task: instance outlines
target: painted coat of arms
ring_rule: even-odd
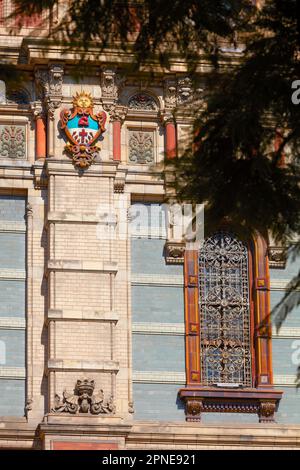
[[[86,168],[92,163],[100,151],[100,147],[95,143],[105,130],[106,114],[104,111],[94,114],[93,111],[93,99],[89,93],[82,92],[76,94],[73,98],[73,110],[64,109],[61,113],[61,118],[60,120],[61,128],[66,134],[68,141],[65,147],[66,152],[70,155],[75,165],[81,168]]]

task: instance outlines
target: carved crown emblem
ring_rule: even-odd
[[[64,131],[68,141],[65,147],[66,153],[71,156],[74,164],[81,168],[85,168],[89,166],[99,154],[100,148],[96,143],[105,130],[106,114],[104,111],[94,114],[93,109],[94,104],[93,99],[90,93],[83,92],[77,93],[73,98],[73,110],[64,109],[61,113],[60,125],[62,131]]]

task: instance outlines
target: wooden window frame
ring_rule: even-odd
[[[200,336],[199,295],[198,279],[199,271],[199,250],[186,250],[184,260],[184,280],[186,355],[186,387],[179,390],[179,396],[185,403],[186,421],[201,421],[201,413],[206,412],[257,413],[259,417],[259,422],[264,423],[274,422],[274,415],[277,410],[283,392],[273,389],[272,352],[272,333],[270,315],[270,285],[267,244],[265,238],[258,234],[248,242],[249,272],[249,289],[250,297],[253,381],[252,387],[205,386],[201,385]]]

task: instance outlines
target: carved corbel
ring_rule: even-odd
[[[114,182],[114,192],[117,193],[124,193],[126,176],[127,170],[123,169],[119,167],[117,171],[116,176]]]
[[[177,103],[177,84],[175,80],[170,79],[166,79],[164,82],[164,96],[165,108],[169,110],[171,110],[175,108]]]
[[[285,269],[286,265],[287,257],[287,253],[285,248],[284,247],[276,246],[269,246],[268,248],[269,266],[270,268]]]
[[[167,264],[183,264],[184,262],[185,244],[184,242],[172,241],[167,240],[165,244],[164,252],[165,258]]]
[[[118,105],[115,105],[109,114],[110,120],[111,122],[118,121],[122,123],[123,123],[126,118],[127,112],[127,107]]]
[[[275,242],[275,241],[270,233],[269,235],[268,252],[269,263],[269,267],[275,269],[285,269],[286,265],[287,257],[287,251],[286,247],[279,243]]]
[[[200,422],[201,420],[201,412],[203,408],[203,404],[201,399],[194,398],[190,399],[190,398],[186,400],[186,405],[185,409],[186,413],[186,421],[189,422]]]
[[[116,72],[114,68],[103,68],[101,72],[101,88],[102,98],[101,98],[103,109],[109,113],[112,113],[115,107],[119,97],[120,91],[125,79],[119,76]]]
[[[41,118],[43,118],[45,115],[43,105],[41,101],[34,101],[30,103],[30,107],[33,117],[35,120]]]
[[[175,124],[175,118],[173,114],[169,109],[168,111],[162,112],[159,113],[159,118],[162,125],[165,126],[170,123],[173,124]]]
[[[177,101],[179,105],[185,104],[188,102],[192,101],[194,93],[193,91],[193,87],[191,79],[189,77],[185,77],[183,78],[179,78],[178,80],[177,93]]]
[[[37,69],[35,75],[37,87],[40,92],[40,96],[43,101],[48,113],[49,118],[52,120],[54,119],[54,114],[56,109],[60,107],[62,99],[62,88],[64,69],[61,64],[49,64],[48,70],[44,69]]]
[[[33,167],[34,175],[34,188],[37,189],[41,190],[42,189],[46,189],[48,186],[48,178],[47,171],[46,171],[44,163],[40,163],[37,161]]]
[[[276,403],[269,401],[261,401],[260,405],[259,414],[259,422],[262,423],[274,423],[275,421],[274,416],[276,409]]]
[[[49,92],[47,97],[46,95],[46,104],[48,111],[49,116],[52,121],[54,118],[54,114],[56,109],[60,107],[62,99],[62,89],[64,69],[62,65],[58,64],[50,64],[48,69],[49,83]]]

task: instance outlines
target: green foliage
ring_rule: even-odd
[[[214,90],[210,93],[207,109],[199,112],[196,124],[197,136],[195,140],[197,151],[188,149],[184,157],[177,160],[175,166],[177,173],[176,188],[181,199],[207,203],[205,215],[205,224],[208,231],[216,229],[217,225],[225,218],[229,219],[235,231],[243,236],[248,236],[256,230],[263,232],[269,228],[277,239],[288,240],[294,233],[299,233],[300,214],[299,160],[300,108],[291,102],[291,85],[299,70],[296,15],[295,6],[296,2],[291,0],[269,2],[253,24],[256,34],[251,36],[243,55],[243,63],[234,71],[215,73],[213,82]],[[276,152],[274,146],[276,133],[279,128],[282,135],[282,144]],[[283,152],[288,153],[285,166],[278,164]],[[286,3],[291,7],[286,10]],[[260,34],[263,27],[264,34]]]
[[[179,198],[206,204],[205,221],[207,232],[215,230],[224,220],[228,220],[235,231],[245,238],[257,230],[264,233],[269,229],[277,239],[287,244],[300,230],[299,143],[300,105],[294,105],[291,100],[293,80],[300,79],[296,0],[267,0],[263,9],[258,13],[250,0],[141,0],[137,1],[89,0],[71,0],[62,21],[50,32],[51,36],[68,47],[78,47],[84,57],[91,47],[99,51],[113,47],[133,53],[131,66],[137,68],[146,63],[160,62],[164,67],[168,67],[172,58],[177,57],[187,64],[196,85],[198,80],[196,68],[200,58],[210,58],[215,67],[206,78],[203,98],[208,102],[205,110],[195,102],[193,107],[197,117],[195,127],[195,146],[187,149],[184,156],[166,164],[166,169],[176,174],[175,185]],[[219,47],[223,39],[232,44],[245,43],[245,48],[237,66],[217,67],[224,57]],[[17,14],[24,12],[31,14],[53,9],[58,1],[16,0]],[[282,320],[294,304],[299,304],[295,290],[299,284],[299,276],[293,280],[285,297],[275,312]],[[273,148],[276,132],[280,132],[282,139],[278,149]],[[283,152],[286,156],[285,167],[279,164]]]
[[[216,37],[223,37],[233,39],[237,30],[249,29],[249,18],[253,10],[252,2],[248,0],[187,0],[183,2],[179,0],[141,0],[137,1],[127,0],[72,0],[66,8],[66,12],[59,24],[52,28],[50,36],[61,42],[67,47],[76,47],[81,48],[82,58],[91,47],[101,50],[115,46],[136,55],[131,65],[139,66],[142,62],[154,59],[167,66],[170,58],[170,53],[178,54],[185,59],[189,67],[196,61],[199,54],[199,49],[209,52],[212,59],[217,51],[216,44]],[[57,4],[57,0],[16,0],[16,9],[13,15],[20,15],[25,11],[31,15],[42,11],[51,12]]]

